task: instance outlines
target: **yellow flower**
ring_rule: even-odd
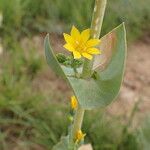
[[[71,99],[71,107],[72,109],[76,109],[78,106],[78,102],[75,96],[72,96]]]
[[[98,39],[90,39],[90,29],[83,30],[80,34],[79,30],[75,27],[73,26],[71,31],[71,35],[65,33],[63,34],[65,39],[66,43],[64,46],[64,48],[65,48],[69,51],[73,53],[74,59],[78,59],[82,56],[90,60],[92,59],[92,55],[95,54],[100,54],[100,50],[94,47],[100,43],[100,40]]]
[[[87,134],[85,134],[80,130],[78,130],[76,134],[76,142],[78,142],[82,140],[82,138],[83,140],[86,135]]]

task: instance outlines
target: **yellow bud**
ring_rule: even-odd
[[[78,106],[78,102],[75,96],[72,96],[71,99],[71,107],[72,109],[76,109]]]

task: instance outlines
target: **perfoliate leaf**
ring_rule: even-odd
[[[121,84],[123,76],[124,71],[124,67],[126,55],[126,36],[124,24],[122,24],[103,37],[101,38],[101,42],[99,48],[102,52],[102,54],[96,56],[93,67],[94,73],[93,78],[87,79],[75,78],[73,75],[73,71],[70,69],[65,67],[61,68],[58,63],[57,61],[53,61],[54,58],[50,61],[49,59],[49,63],[50,65],[57,74],[60,72],[60,74],[65,74],[69,82],[69,83],[73,90],[81,106],[86,109],[89,109],[97,107],[104,107],[109,104],[115,99],[118,94]],[[48,55],[48,58],[55,57],[51,51]],[[58,69],[56,71],[55,66],[56,65]],[[51,57],[49,55],[53,55]]]

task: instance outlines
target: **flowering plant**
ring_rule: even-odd
[[[58,76],[62,76],[69,84],[74,92],[74,96],[71,97],[71,107],[73,112],[71,118],[71,124],[68,131],[68,135],[62,138],[60,142],[55,146],[54,145],[53,150],[77,150],[84,142],[84,138],[86,134],[82,132],[81,128],[85,110],[92,109],[97,107],[104,108],[114,100],[118,94],[122,81],[124,70],[126,54],[126,36],[124,23],[123,23],[104,36],[99,39],[106,5],[107,0],[95,0],[95,4],[91,26],[91,28],[85,30],[80,33],[78,29],[74,26],[71,28],[71,35],[64,33],[64,38],[66,42],[64,48],[71,52],[72,55],[68,56],[61,54],[55,55],[50,45],[49,39],[49,35],[46,36],[45,41],[45,53],[47,61],[50,66],[53,70]]]

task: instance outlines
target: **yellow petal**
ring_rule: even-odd
[[[101,42],[100,41],[99,39],[91,39],[87,41],[86,46],[88,47],[92,47],[97,45]]]
[[[82,53],[82,56],[90,60],[92,59],[92,55],[91,55],[87,53]]]
[[[83,31],[82,30],[81,37],[84,43],[85,42],[90,38],[90,29],[87,29]]]
[[[65,33],[63,34],[66,42],[70,44],[73,44],[74,42],[73,38],[68,34]]]
[[[73,53],[74,59],[78,59],[81,58],[81,54],[79,52],[75,51],[73,51]]]
[[[79,30],[74,26],[73,26],[71,30],[71,34],[72,38],[76,40],[76,39],[80,40],[81,37],[80,34]]]
[[[90,54],[100,54],[101,52],[99,49],[95,48],[91,48],[87,49],[87,52]]]
[[[74,52],[74,47],[70,44],[68,43],[63,46],[63,47],[68,50],[72,52],[73,50]]]

